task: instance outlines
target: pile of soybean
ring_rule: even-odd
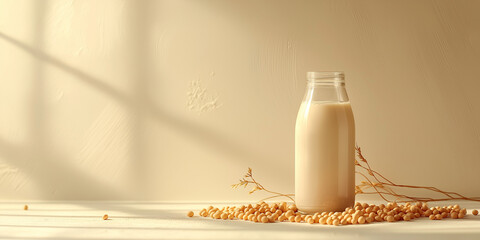
[[[212,206],[202,209],[198,214],[203,217],[209,217],[214,219],[231,220],[242,220],[261,223],[288,222],[331,225],[337,226],[341,225],[358,224],[366,224],[376,222],[386,222],[409,221],[418,218],[426,217],[432,220],[441,220],[447,218],[458,219],[464,218],[467,214],[467,210],[457,205],[429,207],[427,203],[407,203],[403,205],[392,202],[378,205],[356,202],[353,208],[347,208],[342,212],[320,212],[313,214],[304,214],[299,212],[295,204],[288,204],[284,202],[269,204],[261,201],[260,203],[237,206],[228,206],[220,209]],[[186,216],[193,217],[194,213],[190,210]],[[478,210],[473,210],[472,214],[477,216]]]

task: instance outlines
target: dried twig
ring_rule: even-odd
[[[397,184],[391,181],[378,172],[372,169],[366,159],[363,155],[360,147],[356,146],[355,149],[359,160],[355,160],[355,166],[365,171],[373,178],[374,181],[370,180],[368,176],[358,171],[355,172],[367,180],[356,186],[356,194],[369,194],[376,193],[380,195],[384,200],[388,201],[384,195],[395,197],[397,202],[430,202],[435,201],[458,200],[480,201],[480,197],[467,197],[455,192],[449,192],[441,190],[435,187],[409,185]],[[422,189],[441,194],[445,196],[441,198],[421,197],[411,196],[400,194],[393,190],[393,188],[399,188]],[[364,189],[371,189],[372,187],[376,192],[365,192]],[[382,192],[378,189],[384,190]]]
[[[239,183],[231,185],[234,189],[238,188],[238,187],[242,186],[245,188],[250,184],[254,185],[253,189],[248,193],[251,194],[257,191],[262,190],[267,192],[271,194],[273,194],[274,195],[261,200],[260,201],[278,197],[286,197],[293,201],[295,200],[290,196],[294,196],[294,194],[284,194],[272,191],[269,190],[265,188],[259,183],[255,180],[253,176],[252,169],[248,168],[247,174],[239,181]]]
[[[431,202],[436,201],[459,200],[480,201],[480,197],[467,197],[455,192],[449,192],[441,190],[435,187],[409,185],[397,184],[391,181],[378,172],[372,169],[366,159],[363,155],[360,147],[356,146],[355,149],[359,160],[355,159],[355,165],[358,171],[354,172],[364,178],[366,180],[355,186],[355,194],[377,194],[384,200],[388,202],[392,201],[401,202]],[[265,191],[274,195],[263,199],[261,201],[273,198],[282,197],[286,197],[295,202],[293,198],[294,194],[284,194],[268,190],[253,178],[252,169],[248,168],[247,174],[237,184],[233,184],[231,188],[237,188],[241,186],[246,187],[251,184],[254,185],[253,189],[248,193],[251,194],[257,191]],[[423,197],[410,196],[398,193],[394,188],[421,189],[442,194],[444,197],[439,198]],[[368,189],[372,189],[375,191],[364,191]],[[363,173],[362,171],[366,172],[367,174]]]

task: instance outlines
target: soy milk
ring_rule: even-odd
[[[353,206],[355,194],[355,167],[354,163],[355,151],[355,129],[352,109],[345,90],[342,73],[330,73],[316,72],[309,74],[309,81],[306,95],[300,107],[296,121],[295,136],[295,198],[296,204],[300,211],[307,213],[327,211],[342,211],[347,207]]]

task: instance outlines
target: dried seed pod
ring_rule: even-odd
[[[188,217],[193,217],[194,216],[194,212],[192,211],[188,211],[187,214]],[[105,215],[104,216],[105,219],[105,216],[107,216],[108,219],[108,215]]]

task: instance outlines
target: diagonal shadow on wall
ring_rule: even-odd
[[[133,153],[131,164],[134,168],[134,180],[136,185],[141,186],[144,181],[144,171],[149,167],[146,162],[145,149],[145,119],[149,117],[154,119],[158,124],[167,125],[181,133],[185,133],[195,141],[219,152],[244,159],[246,165],[261,157],[244,148],[231,137],[223,135],[212,129],[194,123],[168,113],[160,109],[153,104],[148,95],[148,89],[149,81],[146,77],[149,70],[149,56],[147,46],[143,41],[148,38],[149,25],[145,21],[148,17],[148,0],[132,10],[130,30],[135,37],[129,39],[134,45],[130,54],[143,61],[135,62],[135,70],[131,77],[135,79],[133,87],[134,93],[131,97],[106,84],[99,79],[79,69],[65,63],[43,51],[43,23],[45,8],[40,1],[37,6],[36,35],[38,41],[33,45],[29,45],[5,34],[0,31],[0,39],[11,44],[34,57],[37,61],[34,74],[34,86],[32,90],[31,111],[32,116],[30,129],[32,137],[30,145],[22,146],[13,145],[5,139],[0,139],[0,155],[4,156],[6,161],[24,171],[31,179],[37,183],[45,199],[52,198],[48,190],[59,181],[65,182],[70,189],[77,189],[78,193],[63,197],[67,199],[85,199],[85,196],[94,194],[95,199],[128,199],[131,194],[123,192],[119,189],[115,190],[91,176],[69,164],[70,160],[68,156],[61,155],[48,144],[48,134],[46,126],[45,86],[43,68],[46,64],[57,68],[76,77],[80,81],[88,85],[100,93],[108,96],[126,107],[134,118],[131,128],[134,134],[131,146]],[[47,171],[45,167],[37,167],[41,165],[49,166]],[[140,187],[139,194],[143,191]],[[136,25],[141,27],[135,29]],[[84,189],[86,185],[89,189]]]

